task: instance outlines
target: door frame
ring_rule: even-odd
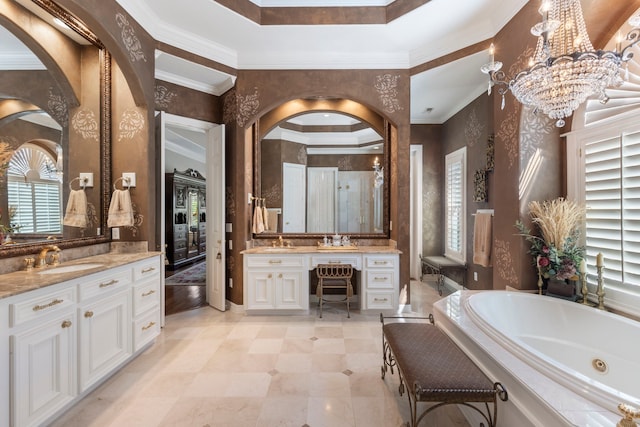
[[[157,119],[156,129],[158,133],[160,157],[159,168],[161,176],[159,197],[160,203],[159,238],[160,246],[164,253],[166,244],[165,229],[165,182],[164,178],[166,161],[165,128],[169,126],[181,128],[206,134],[207,141],[205,162],[207,171],[206,176],[207,217],[205,234],[207,243],[206,262],[206,299],[209,305],[222,311],[226,309],[225,280],[225,262],[226,258],[225,245],[225,162],[224,125],[199,120],[159,111],[156,115]],[[162,308],[162,326],[165,322],[165,303],[164,274],[162,280],[161,304]]]

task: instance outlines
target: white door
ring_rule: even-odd
[[[206,261],[207,265],[207,300],[211,306],[221,311],[225,311],[226,307],[225,280],[225,261],[226,257],[225,244],[225,166],[224,125],[207,129],[207,174],[206,197],[208,199],[206,229],[207,253]]]
[[[156,186],[158,192],[156,196],[156,210],[159,214],[157,220],[156,240],[158,243],[156,250],[163,253],[163,259],[162,270],[160,276],[160,282],[161,326],[165,325],[165,287],[164,260],[166,260],[166,243],[165,228],[166,224],[165,217],[165,180],[164,176],[165,166],[165,129],[166,113],[162,111],[156,113],[155,126],[156,149],[160,156],[156,155],[157,162],[156,169],[161,177],[155,181],[160,184]]]
[[[164,174],[165,141],[164,137],[167,126],[199,133],[206,135],[206,196],[207,200],[206,239],[207,243],[206,264],[206,279],[207,285],[206,292],[207,302],[213,307],[224,312],[226,306],[225,283],[225,267],[224,212],[225,202],[224,125],[216,124],[170,114],[159,111],[156,135],[162,140],[157,143],[161,150],[162,156],[160,173]],[[164,234],[165,220],[164,176],[161,181],[161,192],[158,196],[160,203],[161,220],[158,221],[160,229],[160,245],[164,251],[165,239]],[[162,283],[162,323],[164,326],[164,273]]]
[[[305,165],[287,163],[283,163],[283,232],[288,233],[304,233],[306,225],[306,169]]]
[[[307,197],[307,232],[312,233],[319,233],[332,234],[336,232],[337,228],[336,220],[337,200],[337,180],[338,168],[334,167],[311,167],[307,169],[308,174]]]
[[[421,264],[420,255],[422,254],[423,240],[423,217],[422,212],[423,204],[422,191],[423,153],[422,146],[418,145],[411,145],[410,150],[410,277],[417,280],[421,277]]]

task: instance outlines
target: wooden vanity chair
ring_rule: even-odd
[[[353,287],[351,281],[353,274],[353,267],[349,264],[318,264],[316,268],[316,272],[318,279],[318,285],[316,290],[316,294],[319,300],[319,317],[322,318],[322,314],[323,302],[339,302],[346,301],[348,318],[350,318],[350,300],[353,295]],[[344,289],[345,295],[345,299],[338,301],[324,299],[324,291],[328,289]]]

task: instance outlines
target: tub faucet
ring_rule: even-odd
[[[49,245],[42,248],[38,256],[36,264],[36,268],[41,268],[47,266],[47,262],[46,258],[49,251],[55,251],[57,256],[59,254],[60,250],[58,246],[54,245]],[[59,257],[55,257],[52,263],[56,266],[59,262]]]

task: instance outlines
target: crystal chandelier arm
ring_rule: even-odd
[[[627,34],[626,39],[632,43],[623,48],[620,54],[622,61],[627,61],[632,58],[634,54],[631,50],[634,46],[640,42],[640,28],[634,28]]]

